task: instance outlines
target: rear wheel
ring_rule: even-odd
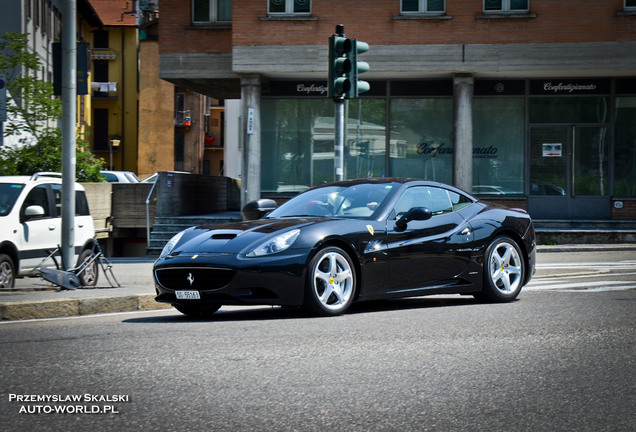
[[[311,313],[324,316],[330,316],[344,313],[353,302],[356,288],[356,277],[353,263],[349,255],[340,248],[331,246],[322,249],[314,256],[309,265],[304,304],[305,308]]]
[[[214,313],[220,309],[221,305],[214,305],[198,306],[190,305],[192,306],[184,305],[173,305],[178,311],[187,316],[198,318],[206,318],[211,317]]]
[[[0,288],[14,288],[15,284],[15,271],[14,267],[13,262],[9,256],[5,254],[0,254]]]
[[[97,259],[93,260],[89,265],[84,268],[83,264],[88,261],[92,258],[92,251],[89,249],[85,249],[80,255],[78,259],[78,268],[84,269],[76,274],[79,277],[81,285],[91,287],[96,286],[98,279],[99,272]]]
[[[507,236],[499,236],[491,243],[487,249],[484,261],[484,277],[483,290],[476,297],[491,301],[500,302],[508,302],[514,300],[518,295],[522,287],[525,276],[525,265],[520,248],[514,240]]]

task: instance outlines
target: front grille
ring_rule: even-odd
[[[222,288],[230,283],[235,273],[234,270],[228,269],[204,268],[198,268],[168,268],[155,270],[156,277],[160,285],[166,288],[174,290],[210,290]]]

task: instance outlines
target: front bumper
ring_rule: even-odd
[[[290,253],[282,255],[257,258],[245,258],[233,254],[174,256],[158,260],[153,267],[153,273],[157,295],[155,301],[180,305],[210,304],[237,305],[283,305],[298,306],[303,303],[306,274],[305,266],[307,254]],[[197,300],[189,300],[177,299],[175,294],[177,290],[198,291],[201,298]]]

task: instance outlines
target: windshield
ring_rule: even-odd
[[[24,184],[0,183],[0,216],[4,216],[8,215],[11,211],[18,197],[24,188]]]
[[[282,205],[266,216],[269,218],[302,217],[308,216],[365,219],[372,218],[375,212],[379,208],[394,186],[389,183],[383,183],[371,184],[366,183],[347,186],[331,186],[314,189],[301,194]]]

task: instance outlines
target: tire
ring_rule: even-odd
[[[212,316],[216,312],[220,309],[221,305],[207,305],[203,307],[201,306],[175,305],[173,305],[178,311],[187,316],[195,318],[208,318]]]
[[[322,248],[312,259],[308,269],[308,277],[305,290],[304,307],[310,313],[321,316],[334,316],[344,313],[353,302],[356,291],[356,277],[354,264],[348,254],[339,248],[334,246]]]
[[[493,242],[487,247],[483,267],[484,275],[483,288],[482,292],[475,295],[477,298],[495,302],[509,302],[514,300],[519,294],[524,283],[525,277],[525,264],[521,250],[515,241],[507,236],[500,236],[495,238]]]
[[[96,286],[98,279],[99,273],[98,260],[94,260],[88,267],[81,272],[77,274],[80,280],[81,286],[92,287]],[[82,251],[78,259],[78,263],[77,267],[80,268],[85,261],[90,259],[92,255],[92,251],[90,249],[86,249]]]
[[[15,280],[16,276],[15,269],[13,262],[9,256],[5,254],[0,254],[0,288],[15,288]]]

